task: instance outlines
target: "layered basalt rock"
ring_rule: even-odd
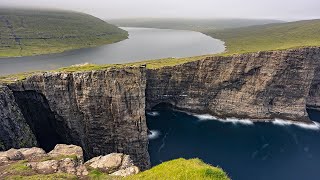
[[[95,156],[108,154],[114,152],[124,153],[130,155],[135,163],[143,169],[148,168],[150,163],[149,156],[147,150],[148,145],[146,121],[145,116],[145,88],[146,84],[145,73],[145,68],[135,67],[121,69],[112,69],[100,71],[96,71],[73,73],[47,73],[34,75],[22,81],[8,85],[18,104],[23,115],[29,125],[36,136],[40,146],[48,150],[58,143],[76,144],[82,147],[85,153],[87,159]]]
[[[319,107],[320,103],[320,48],[303,48],[294,50],[262,52],[224,57],[210,57],[203,60],[188,63],[172,67],[169,67],[147,71],[147,88],[146,92],[147,104],[147,110],[160,103],[170,103],[176,108],[197,113],[207,113],[224,118],[228,117],[245,118],[260,120],[270,120],[275,118],[279,118],[289,120],[309,122],[308,113],[307,115],[306,106]]]
[[[30,147],[38,145],[38,144],[34,135],[26,121],[18,105],[15,100],[14,96],[11,90],[6,86],[0,85],[0,151],[11,148]]]

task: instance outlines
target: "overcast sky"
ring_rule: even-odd
[[[197,18],[256,18],[291,20],[320,18],[320,0],[0,0],[0,6],[31,7],[36,7],[66,9],[79,11],[88,13],[104,19],[134,17],[174,17]]]

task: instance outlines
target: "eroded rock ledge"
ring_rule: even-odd
[[[28,176],[39,174],[43,174],[45,175],[59,173],[64,173],[82,178],[88,177],[90,171],[96,170],[114,176],[121,176],[123,177],[136,174],[140,172],[139,168],[134,165],[129,155],[127,155],[120,153],[113,153],[103,156],[96,157],[84,163],[82,147],[71,145],[58,144],[52,151],[47,154],[43,149],[34,147],[33,148],[13,149],[4,152],[0,152],[0,178],[2,179],[7,177],[19,175]]]
[[[320,47],[312,47],[291,50],[263,52],[223,57],[210,57],[205,59],[176,66],[157,69],[147,69],[142,67],[115,68],[93,71],[68,73],[64,72],[36,74],[22,81],[15,82],[8,85],[0,85],[0,149],[40,146],[49,152],[56,144],[62,143],[79,145],[83,148],[85,159],[114,152],[122,153],[130,155],[134,163],[143,170],[151,166],[147,149],[148,145],[145,111],[161,103],[168,103],[181,110],[185,110],[197,113],[206,113],[224,118],[228,117],[245,118],[265,121],[277,118],[287,120],[310,123],[306,108],[320,109]]]

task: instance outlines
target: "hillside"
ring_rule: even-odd
[[[138,18],[136,19],[111,19],[107,21],[113,24],[124,27],[142,27],[151,28],[170,29],[193,30],[198,31],[212,29],[218,29],[233,28],[249,26],[266,24],[273,23],[282,23],[283,21],[263,19],[193,19],[163,18]]]
[[[0,9],[0,57],[25,56],[62,52],[68,50],[97,46],[112,43],[126,39],[128,35],[127,32],[113,25],[107,23],[102,20],[87,14],[68,11],[38,10],[13,9]]]
[[[125,179],[132,180],[143,180],[156,179],[161,180],[174,179],[178,180],[183,179],[187,179],[210,180],[230,180],[226,174],[222,169],[214,167],[204,163],[198,159],[192,159],[188,160],[180,158],[178,159],[166,162],[154,167],[151,169],[136,175],[130,176]]]
[[[256,26],[238,28],[222,30],[216,30],[202,31],[206,34],[211,36],[222,40],[226,42],[227,50],[227,54],[242,53],[272,50],[285,49],[289,49],[298,47],[315,46],[320,46],[320,20],[304,20],[306,21],[301,21],[278,24],[271,24]]]

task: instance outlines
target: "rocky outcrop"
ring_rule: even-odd
[[[318,108],[320,104],[320,50],[317,46],[313,48],[305,48],[281,51],[262,52],[224,57],[210,57],[203,60],[188,63],[180,65],[147,71],[147,76],[146,105],[148,110],[160,103],[167,103],[171,104],[176,108],[197,113],[207,113],[224,118],[228,117],[245,118],[260,120],[267,120],[278,118],[289,120],[310,122],[309,120],[306,108],[310,106]]]
[[[37,138],[39,145],[47,151],[51,150],[55,145],[60,143],[75,144],[81,146],[84,150],[84,154],[87,159],[100,155],[104,155],[114,152],[129,154],[137,165],[143,169],[148,168],[150,163],[149,156],[147,150],[148,145],[146,121],[145,116],[145,88],[146,84],[145,73],[145,69],[137,67],[85,72],[67,73],[50,73],[38,74],[30,77],[23,81],[13,83],[8,86],[11,94],[11,98],[15,97],[12,102],[16,101],[26,121],[31,128]],[[19,138],[23,135],[16,134]]]
[[[120,153],[112,153],[105,156],[100,156],[93,158],[85,163],[85,165],[90,167],[115,176],[127,176],[132,174],[136,174],[140,172],[139,168],[134,165],[129,155],[127,155]]]
[[[35,137],[29,126],[26,121],[18,105],[15,100],[14,96],[11,90],[6,86],[0,85],[0,142],[0,150],[3,150],[13,148],[29,147],[36,146],[37,142]]]
[[[24,173],[28,174],[25,176],[39,174],[46,174],[65,173],[79,177],[87,179],[90,170],[97,170],[102,172],[111,176],[120,176],[124,177],[136,174],[140,172],[139,168],[132,163],[131,156],[120,153],[114,153],[104,156],[95,157],[89,161],[84,164],[81,158],[83,154],[81,147],[73,145],[58,144],[50,153],[46,154],[43,149],[37,148],[11,149],[4,152],[0,152],[0,179],[6,178],[12,175],[19,175],[20,171],[13,171],[14,174],[10,173],[10,171],[14,170],[14,167],[24,167]]]

